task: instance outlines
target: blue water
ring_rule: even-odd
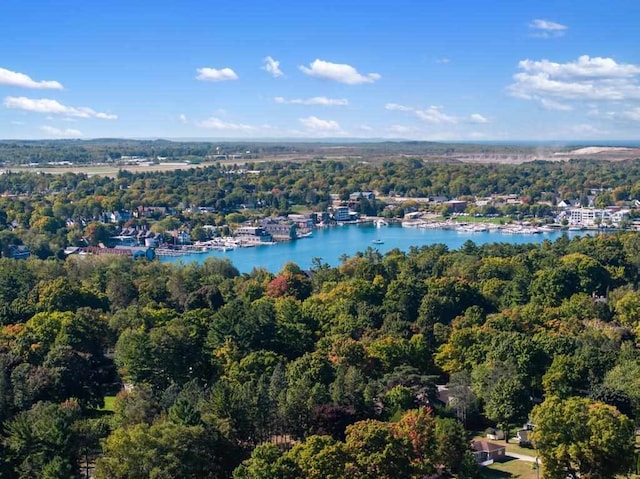
[[[352,256],[368,247],[374,248],[383,253],[396,248],[406,252],[412,246],[419,246],[443,243],[453,250],[463,245],[468,239],[478,244],[501,242],[514,244],[539,243],[547,239],[552,241],[563,235],[571,236],[577,234],[572,232],[558,232],[539,234],[504,234],[497,232],[459,232],[452,230],[403,228],[397,224],[378,228],[372,225],[346,225],[337,227],[316,229],[311,237],[289,242],[246,248],[239,248],[225,252],[219,251],[175,257],[163,257],[160,261],[189,263],[194,262],[202,263],[207,257],[229,258],[241,273],[249,273],[254,268],[264,268],[273,273],[280,271],[285,263],[294,262],[304,269],[309,269],[315,256],[332,266],[341,264],[340,257],[344,255]],[[371,241],[381,239],[384,244],[375,244]]]

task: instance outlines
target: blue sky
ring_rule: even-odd
[[[106,137],[153,138],[401,138],[425,140],[638,140],[640,131],[640,2],[628,0],[538,1],[340,1],[214,1],[115,0],[108,2],[11,0],[0,3],[0,138],[87,138]]]

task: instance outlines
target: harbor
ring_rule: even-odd
[[[311,268],[313,258],[318,258],[332,266],[338,265],[345,256],[352,256],[367,249],[372,248],[384,253],[394,249],[407,252],[411,247],[420,247],[439,243],[444,244],[450,249],[457,249],[470,240],[477,244],[500,242],[516,244],[531,243],[540,243],[546,240],[552,241],[564,235],[571,237],[588,234],[588,231],[569,231],[568,229],[535,227],[536,229],[523,225],[494,225],[478,226],[472,230],[461,224],[433,224],[429,227],[409,227],[401,223],[390,223],[386,226],[378,226],[373,220],[358,224],[349,224],[339,227],[316,228],[311,236],[303,239],[248,247],[231,243],[218,242],[223,246],[203,252],[160,257],[162,261],[189,263],[194,261],[200,263],[210,257],[227,258],[243,273],[249,273],[254,268],[264,268],[271,272],[277,272],[288,262],[294,262],[305,269]]]

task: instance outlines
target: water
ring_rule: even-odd
[[[573,236],[575,232],[556,232],[540,234],[505,234],[494,231],[467,233],[451,230],[406,228],[396,225],[377,227],[370,225],[348,225],[315,230],[313,236],[295,241],[279,243],[275,245],[240,248],[225,252],[219,251],[175,257],[163,257],[160,261],[189,263],[194,262],[202,263],[208,257],[228,258],[241,273],[249,273],[255,267],[264,268],[273,273],[280,271],[285,263],[294,262],[304,269],[311,267],[313,257],[318,257],[332,266],[341,264],[340,257],[344,255],[353,256],[371,246],[383,253],[396,248],[407,252],[412,245],[417,247],[439,243],[445,244],[452,250],[461,247],[468,239],[478,244],[501,242],[515,244],[541,242],[547,239],[552,241],[563,235]],[[382,240],[384,244],[373,244],[373,240]]]

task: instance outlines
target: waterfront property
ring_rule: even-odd
[[[241,241],[245,241],[249,243],[268,243],[273,242],[273,237],[265,229],[261,227],[248,226],[244,226],[237,229],[234,234],[235,238]]]
[[[571,237],[581,234],[568,231],[547,231],[536,234],[524,231],[520,234],[503,234],[499,228],[470,233],[462,233],[453,229],[429,228],[405,228],[393,224],[379,229],[372,223],[358,225],[349,223],[342,227],[324,228],[317,228],[310,237],[300,241],[280,242],[268,248],[233,248],[226,251],[217,249],[201,254],[188,254],[172,258],[162,258],[163,261],[202,262],[209,257],[228,258],[243,273],[250,273],[253,268],[265,268],[271,272],[277,273],[287,262],[296,262],[302,269],[311,268],[313,258],[318,258],[332,266],[337,266],[344,255],[352,256],[373,247],[383,253],[395,249],[406,251],[413,247],[429,246],[438,243],[443,244],[452,250],[461,247],[465,242],[470,240],[477,244],[496,242],[505,242],[515,244],[538,242],[555,239],[565,235]],[[380,239],[384,244],[372,244],[375,239]],[[271,243],[258,243],[254,242],[250,245]]]
[[[570,225],[589,227],[609,225],[615,226],[619,225],[620,222],[629,217],[630,210],[626,209],[610,208],[601,209],[594,208],[577,208],[573,209],[570,209],[560,216],[567,218]]]

